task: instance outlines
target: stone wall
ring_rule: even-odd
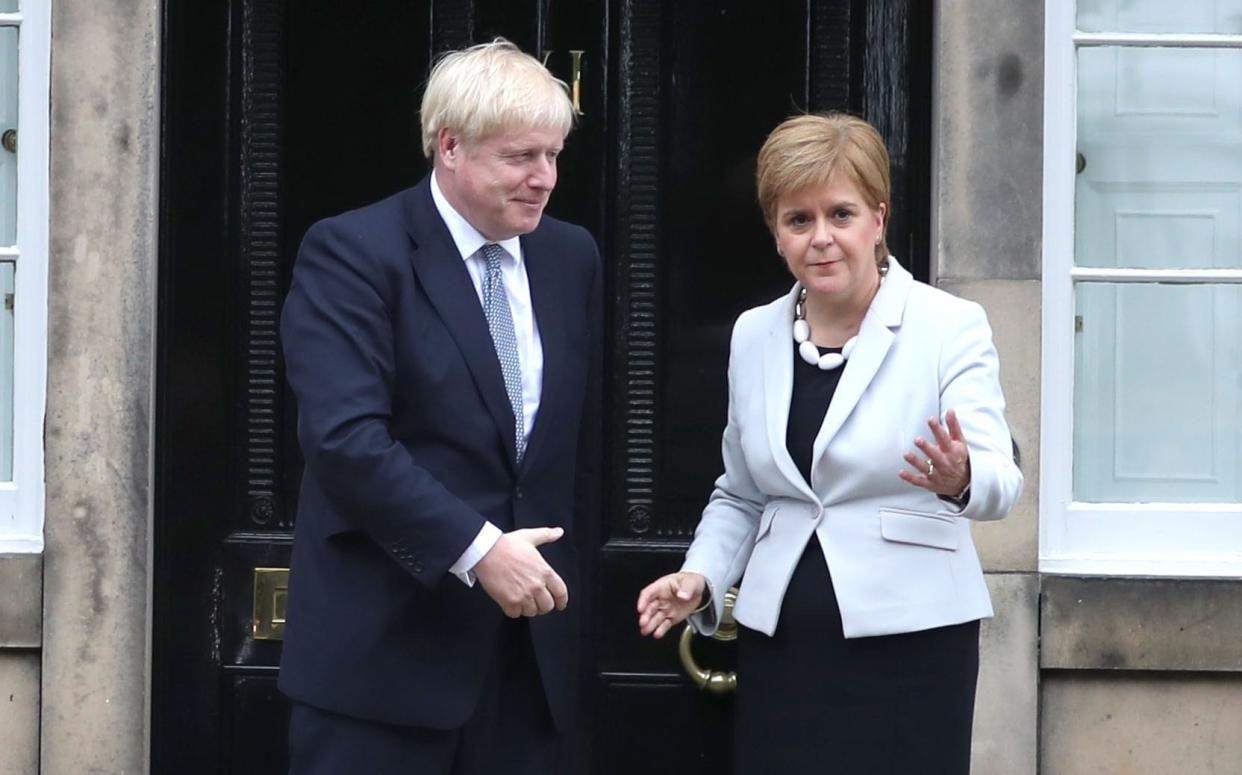
[[[48,391],[45,441],[47,489],[44,568],[41,733],[39,737],[42,773],[145,773],[147,746],[152,386],[154,363],[155,278],[158,234],[159,104],[161,3],[157,0],[62,0],[53,5]]]
[[[0,555],[0,775],[22,775],[38,771],[38,747],[42,629],[41,593],[42,583],[42,556],[23,555]]]
[[[1009,424],[1021,449],[1025,488],[1015,512],[1002,522],[974,525],[974,534],[992,593],[996,617],[984,624],[981,637],[981,665],[974,738],[974,771],[1011,775],[1038,772],[1038,640],[1039,614],[1038,523],[1042,194],[1043,4],[1041,0],[947,0],[935,4],[933,112],[933,273],[941,287],[985,306],[999,353]]]

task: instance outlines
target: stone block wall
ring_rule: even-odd
[[[38,771],[39,754],[38,748],[42,630],[42,557],[38,555],[8,554],[0,556],[0,775],[27,775]]]

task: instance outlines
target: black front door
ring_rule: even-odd
[[[673,2],[608,0],[171,0],[166,3],[155,542],[152,771],[158,773],[283,772],[286,705],[274,686],[280,646],[280,569],[287,568],[301,462],[294,438],[295,408],[282,380],[276,324],[297,244],[313,220],[375,200],[417,181],[425,173],[416,120],[419,89],[435,52],[503,34],[539,56],[571,86],[582,113],[565,151],[551,213],[587,226],[599,240],[608,269],[609,319],[604,514],[591,528],[598,548],[587,676],[594,704],[586,769],[599,774],[727,772],[730,698],[698,689],[680,665],[676,636],[657,642],[639,639],[632,606],[643,583],[676,566],[719,469],[729,329],[738,312],[783,292],[790,285],[754,202],[754,157],[767,131],[794,112],[845,107],[879,125],[893,150],[895,197],[890,244],[924,278],[927,265],[928,10],[918,0],[726,0]],[[692,643],[694,654],[708,669],[729,670],[729,644]]]

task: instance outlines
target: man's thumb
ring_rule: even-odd
[[[557,527],[552,528],[546,527],[541,528],[527,529],[529,542],[534,546],[537,546],[548,543],[555,542],[563,536],[563,528]]]

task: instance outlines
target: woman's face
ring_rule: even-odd
[[[886,209],[884,203],[872,210],[857,186],[846,176],[837,174],[825,185],[803,189],[786,195],[777,201],[774,230],[777,248],[792,273],[809,294],[835,305],[861,300],[874,290],[878,282],[876,247],[883,232]]]

